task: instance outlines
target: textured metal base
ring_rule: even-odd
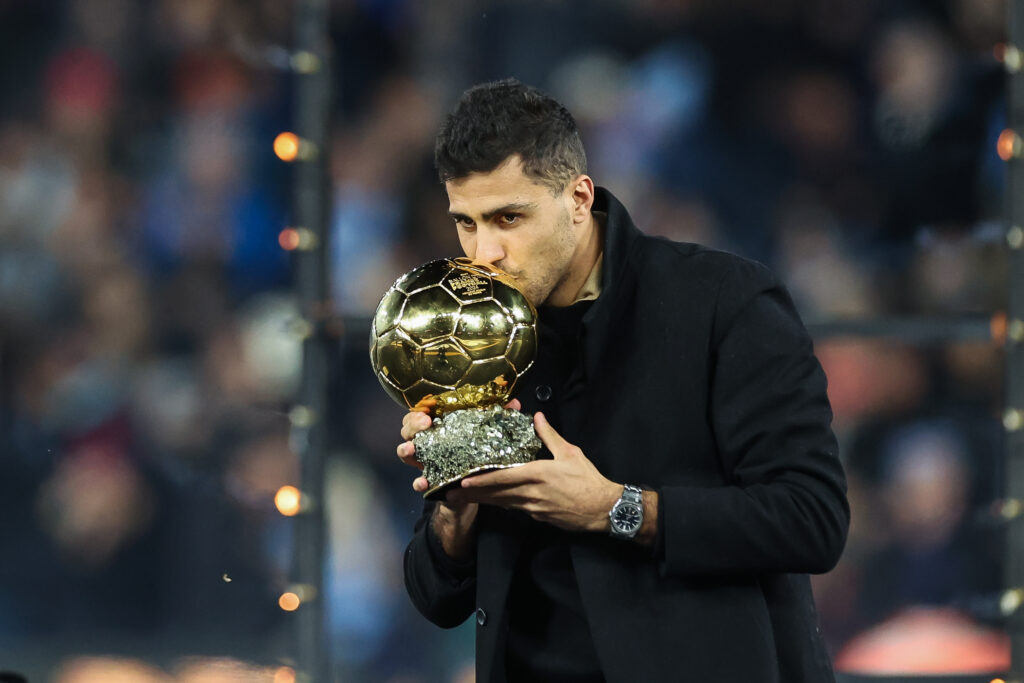
[[[417,434],[414,439],[417,457],[424,467],[423,475],[431,485],[424,497],[433,500],[442,499],[445,491],[463,478],[472,474],[524,464],[533,460],[542,445],[534,430],[531,417],[517,411],[494,406],[459,410],[435,419],[432,427]]]

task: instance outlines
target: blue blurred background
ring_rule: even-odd
[[[291,171],[272,154],[273,136],[290,127],[294,81],[279,65],[292,43],[294,3],[277,0],[0,0],[0,667],[60,683],[288,681],[295,617],[277,607],[292,561],[293,522],[274,511],[273,492],[299,478],[287,420],[301,361],[288,255],[278,246],[278,232],[288,223]],[[994,146],[1005,123],[1005,74],[993,51],[1005,37],[1005,0],[480,0],[332,0],[335,86],[331,150],[330,274],[334,314],[366,317],[393,278],[422,261],[459,252],[430,156],[436,127],[462,89],[476,82],[514,75],[551,93],[573,110],[583,130],[594,179],[618,195],[647,232],[727,249],[768,263],[788,284],[807,323],[902,316],[987,317],[1006,306],[1006,260],[1002,245],[1003,167]],[[985,338],[944,343],[831,335],[815,345],[828,374],[854,514],[849,544],[839,568],[814,580],[824,633],[841,669],[871,672],[897,642],[904,670],[997,671],[1010,657],[990,597],[1000,588],[1001,538],[982,512],[1001,489],[1002,352]],[[326,560],[331,657],[342,681],[405,683],[472,680],[472,628],[443,633],[414,613],[401,584],[401,553],[421,504],[394,452],[401,415],[372,378],[362,329],[349,330],[353,345],[338,344],[327,481],[331,554]]]

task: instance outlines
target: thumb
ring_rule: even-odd
[[[569,450],[572,446],[553,428],[542,412],[537,412],[534,416],[534,424],[535,430],[543,443],[548,449],[555,459],[560,459],[565,457],[569,454]]]

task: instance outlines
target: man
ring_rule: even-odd
[[[510,406],[534,414],[535,427],[550,456],[523,466],[469,477],[440,504],[427,504],[405,555],[406,588],[418,609],[438,626],[453,627],[474,613],[477,625],[477,680],[481,683],[504,681],[745,681],[792,683],[833,680],[819,632],[807,574],[834,567],[845,542],[849,513],[822,371],[788,295],[763,266],[724,253],[643,236],[632,223],[624,207],[586,174],[586,159],[574,120],[559,103],[516,81],[500,81],[468,89],[438,134],[435,158],[465,255],[497,266],[513,275],[539,311],[539,356]],[[431,423],[425,414],[411,413],[404,418],[399,458],[418,467],[411,437]],[[420,476],[412,486],[424,492],[428,483]]]

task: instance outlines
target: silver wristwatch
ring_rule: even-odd
[[[630,485],[625,485],[622,495],[609,512],[610,526],[610,532],[613,537],[631,539],[635,537],[643,522],[643,507],[642,490],[638,487]]]

